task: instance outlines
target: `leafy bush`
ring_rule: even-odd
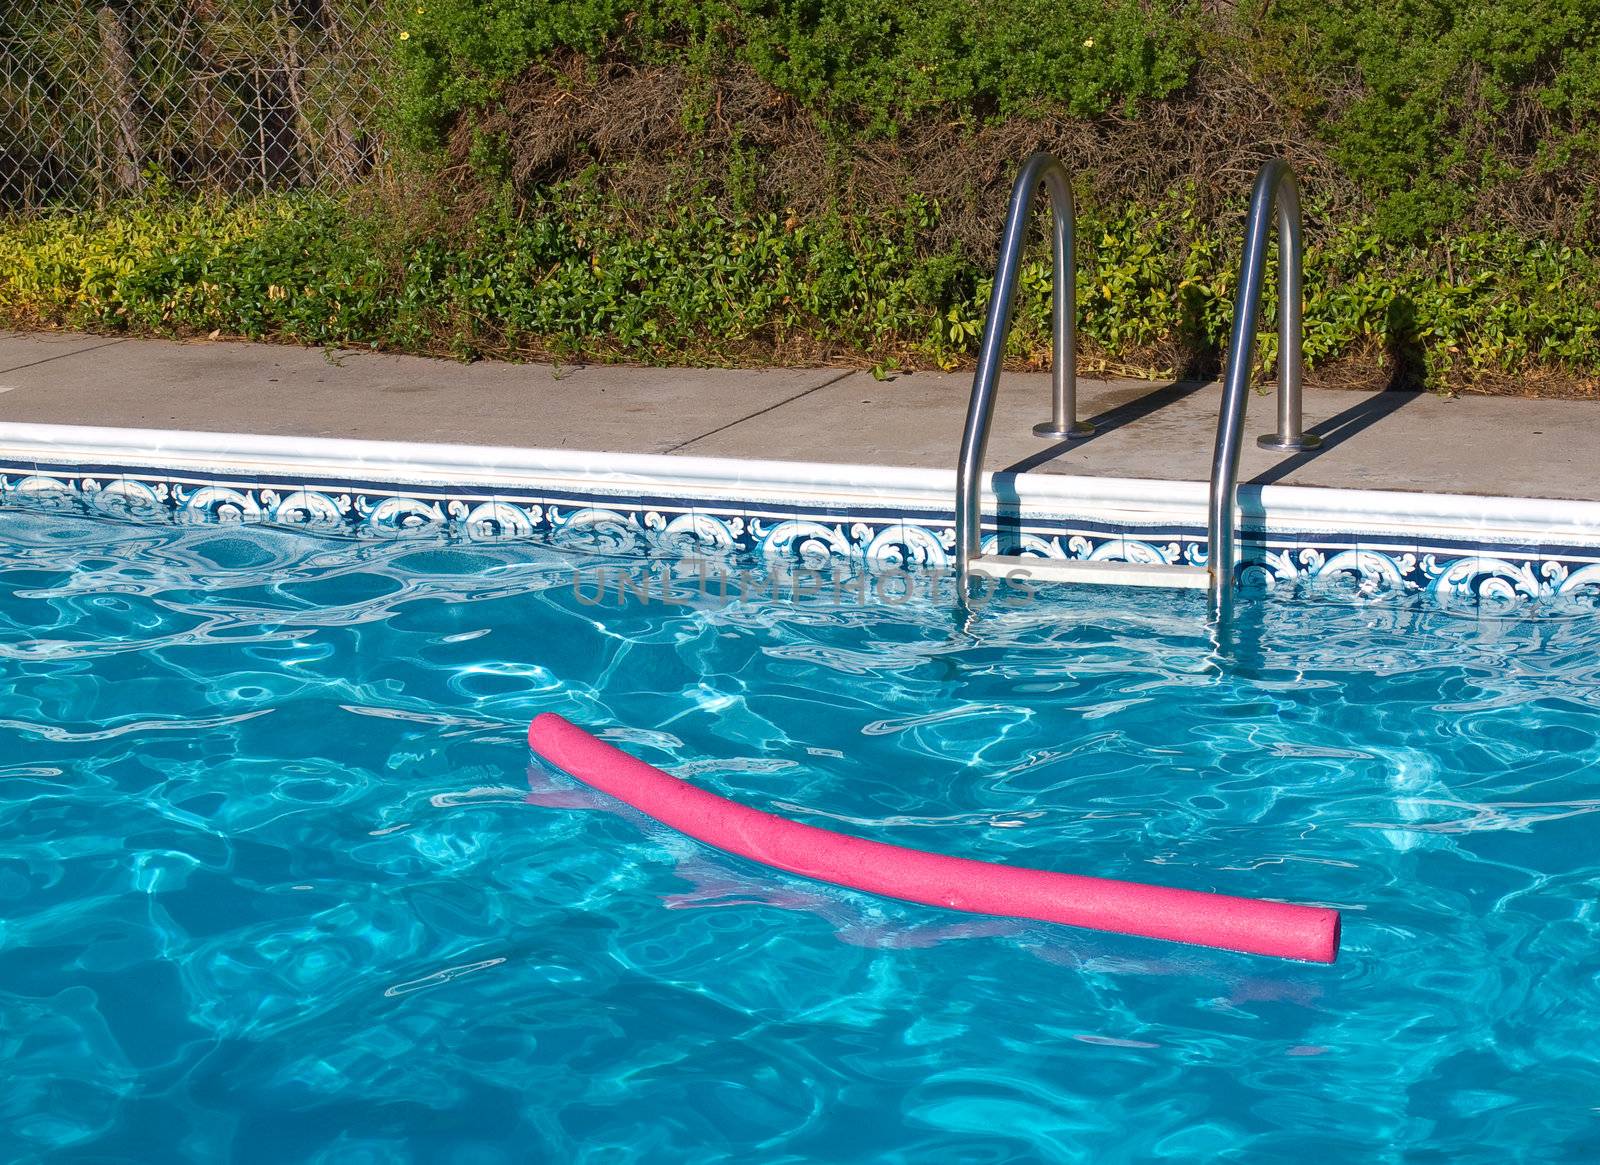
[[[173,199],[0,226],[0,325],[49,324],[160,335],[220,334],[421,352],[637,359],[660,363],[724,363],[792,354],[841,356],[879,365],[952,365],[974,354],[990,287],[986,272],[956,255],[918,257],[917,239],[938,208],[912,200],[896,218],[830,217],[807,223],[768,214],[731,216],[702,201],[631,228],[621,209],[581,184],[551,189],[541,204],[523,217],[486,213],[456,242],[403,236],[381,212],[320,197],[288,196],[243,203]],[[1467,233],[1428,248],[1389,244],[1366,223],[1338,229],[1307,254],[1306,355],[1313,368],[1359,351],[1380,350],[1395,372],[1437,387],[1470,385],[1476,376],[1557,368],[1576,378],[1600,376],[1600,253],[1501,232]],[[1086,366],[1167,374],[1182,365],[1216,358],[1228,333],[1238,237],[1197,223],[1181,193],[1156,205],[1081,216],[1082,264],[1077,302]],[[1049,356],[1049,269],[1042,255],[1027,263],[1009,354],[1015,364],[1039,367]],[[1272,335],[1262,336],[1263,359],[1272,357]]]
[[[836,141],[882,140],[924,123],[943,125],[952,139],[985,125],[1037,122],[1036,140],[1063,122],[1146,117],[1162,102],[1177,102],[1175,117],[1236,123],[1235,138],[1289,143],[1323,161],[1323,179],[1354,187],[1349,202],[1375,207],[1372,223],[1389,240],[1416,242],[1453,226],[1512,226],[1529,233],[1583,234],[1592,225],[1600,154],[1600,3],[1584,0],[1248,0],[1237,8],[1184,0],[675,0],[432,0],[401,5],[402,123],[412,141],[437,146],[452,127],[475,125],[511,82],[538,75],[574,54],[593,62],[672,66],[707,83],[735,68],[748,69]],[[1195,150],[1185,179],[1205,185],[1212,154]],[[1117,171],[1125,159],[1085,157],[1087,168]],[[1197,93],[1215,93],[1213,103],[1189,108]],[[1123,196],[1135,195],[1137,179],[1124,176]]]
[[[1115,102],[1167,95],[1185,82],[1194,55],[1184,0],[988,0],[756,0],[433,0],[401,7],[400,56],[407,75],[400,118],[416,141],[435,141],[454,117],[491,99],[501,86],[563,50],[594,56],[606,53],[649,63],[673,58],[702,64],[722,56],[737,56],[776,89],[823,116],[838,131],[890,136],[902,121],[929,113],[1005,117],[1053,100],[1077,115],[1097,114]]]
[[[1375,220],[1385,235],[1417,239],[1461,220],[1479,189],[1529,170],[1555,179],[1565,170],[1593,212],[1595,161],[1600,158],[1600,5],[1591,0],[1413,0],[1399,5],[1383,0],[1279,0],[1263,7],[1265,34],[1295,48],[1295,68],[1325,77],[1324,91],[1332,93],[1353,74],[1360,87],[1354,100],[1317,111],[1312,123],[1356,181],[1381,199]]]

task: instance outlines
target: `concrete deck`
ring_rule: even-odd
[[[0,421],[502,445],[942,468],[953,466],[970,385],[970,374],[906,373],[878,383],[870,375],[833,369],[750,371],[474,364],[357,352],[342,353],[226,342],[184,344],[64,334],[0,334]],[[1307,390],[1305,426],[1325,439],[1318,452],[1281,458],[1255,449],[1253,437],[1272,428],[1275,402],[1270,394],[1251,399],[1241,480],[1262,483],[1600,501],[1600,403]],[[988,468],[1203,482],[1208,476],[1218,408],[1216,384],[1081,381],[1079,414],[1100,429],[1094,438],[1065,445],[1035,439],[1029,430],[1048,413],[1048,377],[1041,375],[1006,376],[997,408]]]

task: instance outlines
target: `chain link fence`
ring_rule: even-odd
[[[34,211],[54,206],[92,205],[141,192],[157,179],[184,188],[246,193],[289,188],[338,188],[370,171],[380,151],[375,116],[388,62],[386,0],[0,0],[0,210]]]

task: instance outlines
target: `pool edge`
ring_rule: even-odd
[[[264,523],[344,534],[396,537],[447,530],[473,540],[596,541],[606,548],[685,554],[750,550],[766,558],[852,557],[880,565],[947,566],[953,519],[954,471],[699,456],[14,423],[0,425],[0,505],[83,509],[137,520]],[[1600,502],[1279,485],[1245,486],[1240,491],[1243,571],[1266,583],[1342,579],[1358,596],[1427,591],[1492,598],[1498,606],[1600,587]],[[1003,472],[985,478],[986,531],[1002,530],[1022,551],[1046,556],[1188,562],[1204,561],[1205,483]]]

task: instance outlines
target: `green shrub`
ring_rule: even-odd
[[[938,210],[915,199],[896,217],[797,221],[772,214],[729,215],[708,202],[693,202],[632,228],[623,208],[580,184],[551,189],[530,214],[483,214],[457,243],[398,235],[384,215],[321,196],[288,196],[238,203],[173,199],[0,226],[0,325],[52,324],[153,335],[220,334],[405,351],[632,359],[660,363],[729,363],[800,349],[877,365],[953,365],[974,355],[990,288],[987,272],[956,254],[919,258],[917,240]],[[1556,368],[1576,377],[1600,376],[1600,254],[1504,232],[1464,234],[1431,247],[1387,243],[1370,223],[1338,228],[1307,254],[1306,353],[1312,367],[1376,348],[1437,388],[1469,385],[1476,375]],[[1177,194],[1157,204],[1082,215],[1078,309],[1087,369],[1106,366],[1158,375],[1221,352],[1231,320],[1238,236],[1196,222],[1188,198]],[[1049,356],[1049,266],[1040,254],[1026,262],[1009,357],[1036,367]],[[1273,356],[1273,336],[1264,334],[1263,360]]]
[[[1141,117],[1162,100],[1183,101],[1198,85],[1221,93],[1203,120],[1233,121],[1252,140],[1292,140],[1329,162],[1330,178],[1353,185],[1385,239],[1416,242],[1455,226],[1489,226],[1478,210],[1531,214],[1538,222],[1499,221],[1527,233],[1583,233],[1592,222],[1600,157],[1600,2],[1577,0],[1250,0],[1234,11],[1184,0],[714,0],[434,0],[400,5],[401,123],[411,141],[432,148],[456,124],[472,125],[513,81],[580,59],[676,67],[706,80],[737,66],[749,70],[821,126],[831,141],[868,141],[900,134],[908,125],[938,123],[954,136],[1006,121]],[[1115,170],[1121,159],[1085,158],[1086,166]],[[1186,178],[1204,184],[1216,176],[1195,170]],[[1513,194],[1498,200],[1481,196],[1505,187]]]
[[[1352,176],[1380,200],[1374,221],[1388,237],[1419,239],[1461,220],[1479,188],[1517,175],[1522,168],[1554,176],[1565,170],[1582,186],[1593,186],[1595,160],[1600,158],[1600,5],[1591,0],[1388,0],[1281,0],[1262,5],[1263,35],[1296,49],[1295,69],[1326,78],[1329,92],[1353,77],[1360,86],[1356,99],[1311,121]]]
[[[433,0],[400,6],[400,58],[406,70],[400,119],[415,141],[434,144],[455,117],[491,99],[506,84],[563,51],[651,62],[673,60],[701,65],[722,55],[735,55],[775,88],[821,115],[835,133],[892,134],[904,120],[932,113],[965,117],[1008,116],[1054,101],[1076,115],[1097,115],[1113,103],[1166,95],[1185,83],[1194,56],[1184,0],[992,0],[982,5],[963,0],[574,0]]]

